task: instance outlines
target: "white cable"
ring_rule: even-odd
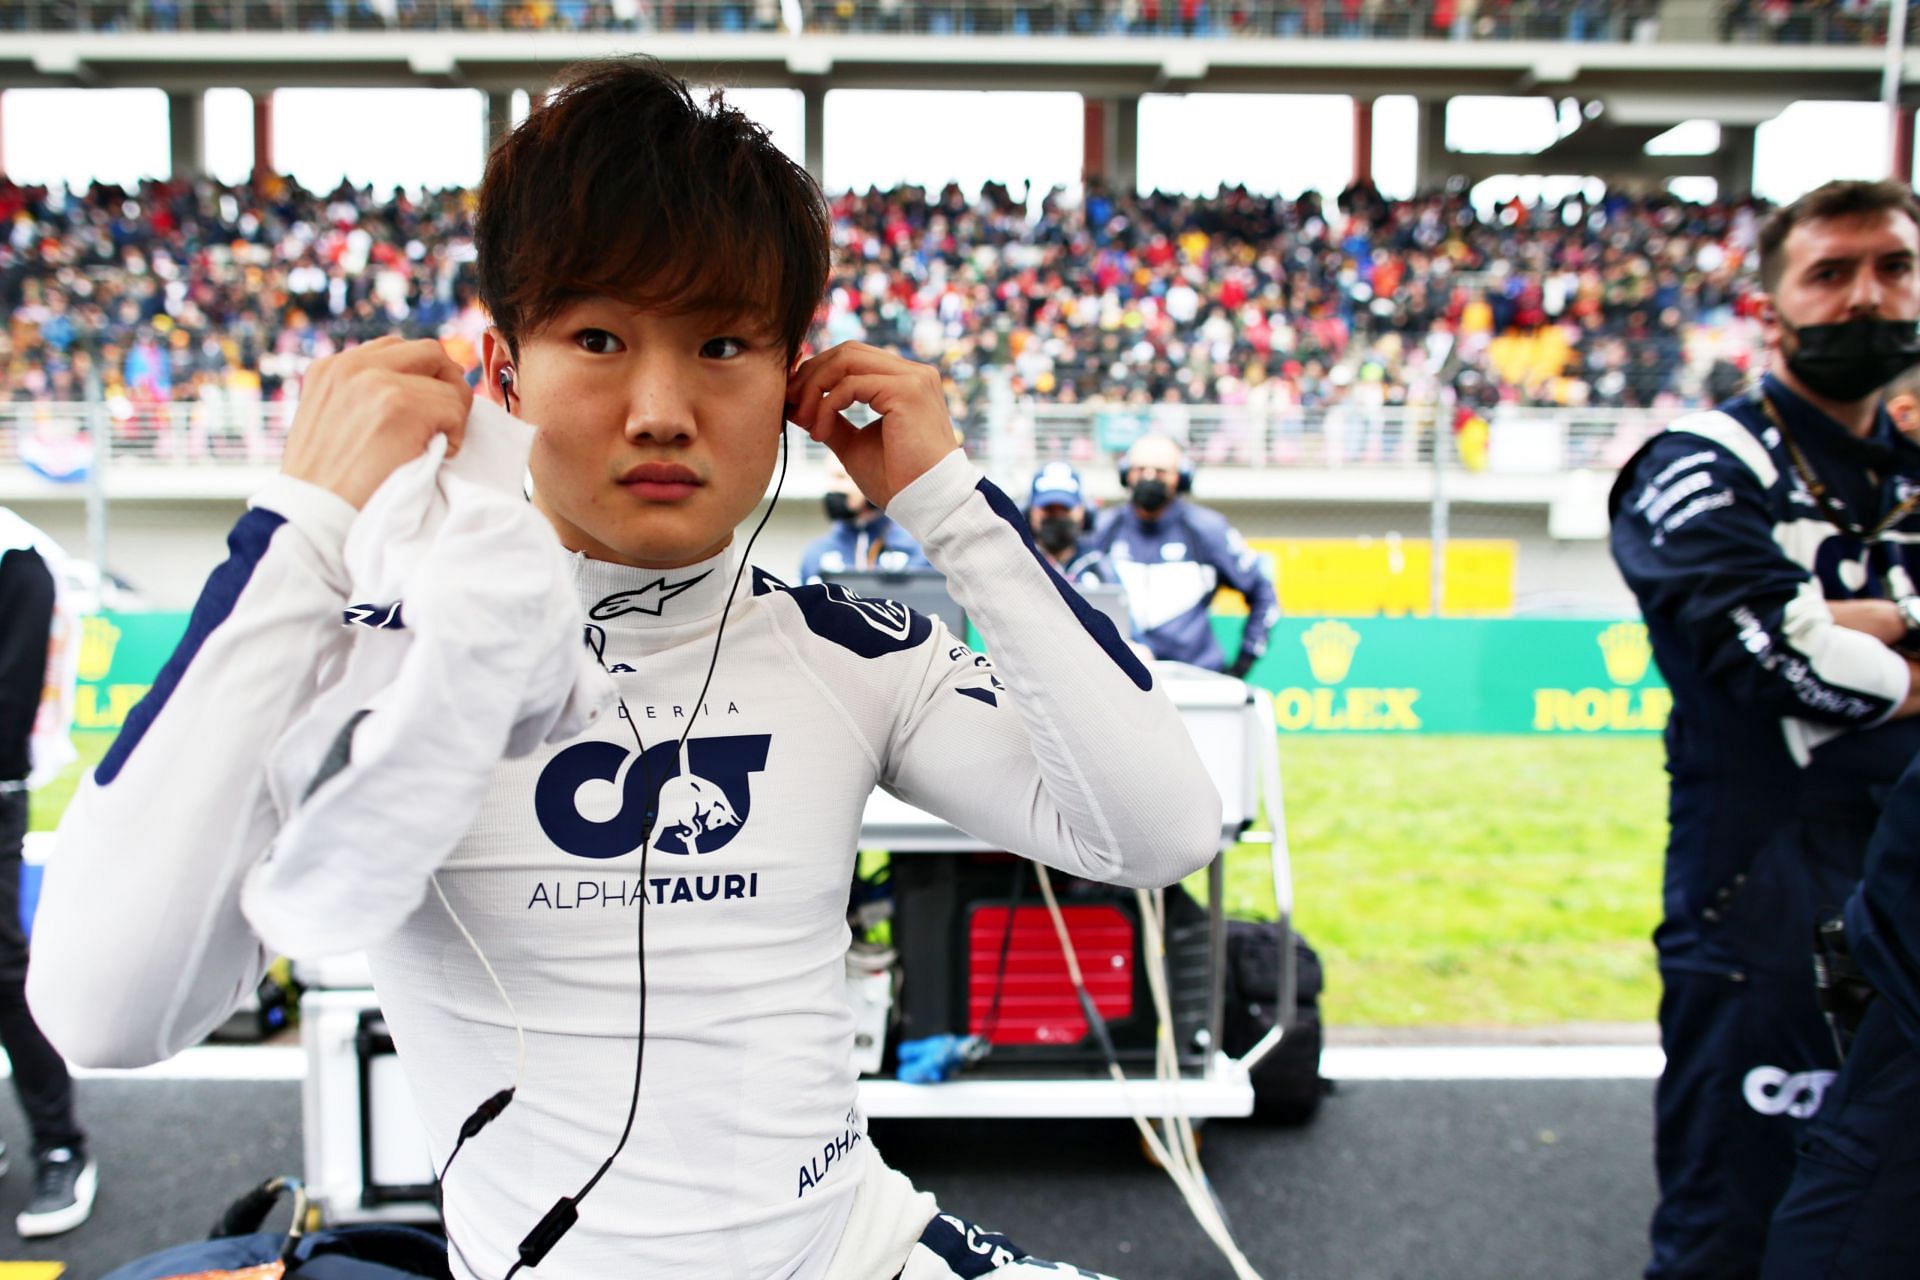
[[[1179,1067],[1166,965],[1164,890],[1136,890],[1136,897],[1149,947],[1147,973],[1158,1024],[1156,1038],[1156,1075],[1161,1081],[1170,1106],[1162,1124],[1168,1130],[1168,1147],[1177,1145],[1196,1184],[1211,1191],[1199,1162],[1198,1146],[1190,1118],[1178,1092]]]
[[[1204,1192],[1223,1228],[1231,1235],[1231,1227],[1224,1208],[1201,1164],[1196,1131],[1178,1090],[1179,1070],[1178,1052],[1172,1030],[1175,1024],[1172,1010],[1165,947],[1166,930],[1165,889],[1151,891],[1136,890],[1137,898],[1144,919],[1151,919],[1151,935],[1160,964],[1149,967],[1149,981],[1162,1034],[1157,1037],[1156,1073],[1171,1101],[1169,1112],[1175,1126],[1193,1183]]]
[[[1134,1100],[1130,1084],[1117,1062],[1109,1060],[1107,1069],[1126,1099],[1134,1122],[1150,1154],[1170,1176],[1198,1224],[1228,1260],[1241,1280],[1260,1280],[1233,1242],[1210,1197],[1196,1181],[1182,1151],[1179,1159],[1154,1130]],[[1064,954],[1077,985],[1084,986],[1073,948],[1048,880],[1043,875],[1042,887]],[[1171,1108],[1177,1115],[1180,1109],[1176,1100]]]
[[[1223,1208],[1200,1162],[1197,1137],[1191,1119],[1178,1091],[1179,1071],[1178,1052],[1173,1034],[1174,1022],[1166,964],[1166,930],[1165,889],[1152,891],[1136,890],[1136,900],[1146,924],[1148,940],[1152,948],[1148,967],[1149,985],[1154,1002],[1159,1031],[1156,1037],[1156,1075],[1168,1100],[1168,1114],[1161,1118],[1167,1146],[1184,1159],[1186,1170],[1195,1188],[1203,1192],[1224,1229],[1232,1233]]]
[[[1174,1183],[1199,1226],[1229,1262],[1239,1280],[1261,1280],[1234,1241],[1201,1174],[1189,1124],[1184,1140],[1171,1145],[1181,1153],[1177,1159],[1135,1101],[1130,1082],[1116,1060],[1110,1058],[1106,1065],[1126,1101],[1134,1123],[1150,1153]],[[1084,978],[1046,867],[1036,862],[1037,879],[1074,986],[1085,992]],[[1156,982],[1157,964],[1149,963],[1149,985],[1155,992],[1156,1012],[1165,1039],[1156,1045],[1156,1076],[1162,1071],[1165,1049],[1171,1046],[1170,1011],[1160,1008],[1165,1003],[1164,972]],[[1143,915],[1143,930],[1150,934],[1156,953],[1163,952],[1162,934],[1149,902]],[[1181,1122],[1186,1121],[1185,1108],[1174,1087],[1167,1098],[1168,1110]]]
[[[435,873],[430,879],[435,892],[449,916],[480,962],[506,1007],[513,1023],[517,1045],[517,1056],[513,1084],[516,1090],[523,1081],[526,1058],[526,1041],[524,1028],[516,1009],[504,986],[479,945],[452,907]]]

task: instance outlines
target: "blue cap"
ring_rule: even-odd
[[[1036,474],[1032,483],[1029,507],[1040,507],[1052,505],[1078,507],[1086,505],[1081,479],[1075,469],[1068,463],[1056,461],[1049,463]]]

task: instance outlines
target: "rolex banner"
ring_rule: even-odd
[[[1267,651],[1248,678],[1273,692],[1277,725],[1283,732],[1462,733],[1483,734],[1657,732],[1664,729],[1673,700],[1652,660],[1644,623],[1633,621],[1396,618],[1392,619],[1290,618],[1274,625]],[[1226,654],[1236,654],[1242,619],[1216,617],[1214,625]]]
[[[1475,734],[1657,732],[1665,726],[1672,699],[1652,661],[1644,624],[1636,621],[1386,618],[1283,618],[1273,629],[1267,652],[1248,678],[1274,692],[1276,721],[1282,732],[1454,733]],[[188,625],[184,612],[93,615],[83,619],[75,730],[116,730],[154,681]],[[1226,654],[1236,654],[1242,617],[1217,617],[1213,622]]]
[[[131,709],[147,692],[187,629],[188,613],[154,612],[90,614],[82,619],[74,723],[75,731],[119,731]]]

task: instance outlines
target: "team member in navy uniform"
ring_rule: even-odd
[[[1755,1275],[1770,1213],[1786,1187],[1802,1123],[1817,1112],[1837,1059],[1809,980],[1813,920],[1842,902],[1857,878],[1883,790],[1914,753],[1914,664],[1894,647],[1909,642],[1920,518],[1920,453],[1876,408],[1878,387],[1920,358],[1913,321],[1920,315],[1920,207],[1894,183],[1831,183],[1775,214],[1761,231],[1761,276],[1767,291],[1769,369],[1754,391],[1677,422],[1626,465],[1613,493],[1612,550],[1645,615],[1655,656],[1675,698],[1667,741],[1672,788],[1663,921],[1655,936],[1663,982],[1660,1016],[1667,1063],[1656,1094],[1656,1161],[1662,1194],[1652,1222],[1649,1280]]]
[[[1278,616],[1277,597],[1256,556],[1221,515],[1180,497],[1191,484],[1181,445],[1167,436],[1148,434],[1135,442],[1123,463],[1123,478],[1130,491],[1130,503],[1103,512],[1087,545],[1107,553],[1126,588],[1135,625],[1156,658],[1184,662],[1241,677],[1249,671],[1265,649],[1270,630]],[[1237,656],[1229,666],[1208,618],[1212,598],[1223,585],[1245,597],[1249,613]]]
[[[1905,1280],[1920,1273],[1920,1233],[1913,1229],[1913,1210],[1920,1197],[1920,989],[1920,764],[1912,765],[1890,795],[1869,850],[1863,880],[1845,907],[1846,945],[1863,976],[1877,993],[1854,1035],[1845,1060],[1803,1142],[1792,1182],[1776,1211],[1768,1238],[1763,1280]]]
[[[1103,552],[1081,546],[1083,535],[1093,527],[1080,475],[1069,463],[1057,461],[1048,463],[1035,475],[1030,490],[1028,517],[1036,543],[1065,578],[1076,586],[1117,584],[1120,580],[1109,558]]]
[[[800,567],[801,584],[821,582],[823,573],[850,570],[874,569],[889,572],[925,571],[932,568],[918,542],[861,492],[836,457],[827,463],[827,488],[822,502],[832,527],[804,549]]]

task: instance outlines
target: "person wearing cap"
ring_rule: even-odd
[[[804,549],[798,575],[801,585],[821,582],[823,573],[869,569],[892,573],[931,570],[932,566],[916,540],[865,497],[836,456],[828,460],[823,505],[832,527]]]
[[[1033,479],[1027,515],[1036,542],[1048,560],[1068,582],[1078,586],[1119,583],[1119,577],[1105,552],[1081,546],[1082,535],[1091,529],[1092,523],[1080,475],[1070,464],[1050,461]]]
[[[1126,591],[1136,629],[1157,660],[1182,662],[1243,678],[1265,650],[1270,631],[1279,614],[1276,590],[1260,560],[1221,514],[1184,499],[1192,484],[1192,470],[1182,446],[1170,437],[1148,433],[1134,442],[1121,465],[1121,476],[1129,491],[1129,502],[1104,510],[1086,544],[1107,552]],[[1222,586],[1240,593],[1247,601],[1248,617],[1236,657],[1229,663],[1212,629],[1209,606]]]

